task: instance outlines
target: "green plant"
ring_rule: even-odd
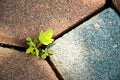
[[[40,48],[41,45],[46,45],[47,46],[53,42],[55,40],[53,39],[52,38],[53,34],[53,30],[52,29],[48,29],[45,31],[40,31],[39,36],[37,36],[35,35],[33,40],[32,41],[31,37],[27,37],[26,40],[29,47],[28,48],[26,51],[27,54],[31,54],[35,55],[39,57],[39,55],[42,59],[46,59],[46,57],[53,54],[53,50],[48,49],[48,47],[47,47],[44,49]]]

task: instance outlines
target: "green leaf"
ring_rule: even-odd
[[[44,51],[47,52],[48,50],[46,47]]]
[[[35,47],[35,44],[32,42],[28,42],[28,45],[31,47]]]
[[[29,37],[26,37],[26,41],[31,41],[33,40]]]
[[[48,50],[48,54],[52,55],[54,52],[53,50]]]
[[[42,54],[41,57],[42,59],[46,59],[47,55],[46,57],[46,54]]]
[[[39,40],[38,36],[35,35],[34,37],[34,41],[33,41],[35,44],[39,42]]]
[[[46,32],[41,31],[39,37],[40,42],[45,45],[47,45],[53,42],[55,40],[52,39],[53,31],[54,30],[49,29],[45,31]]]
[[[31,52],[32,55],[36,55],[35,51],[33,49],[33,52]]]
[[[31,53],[35,50],[34,49],[33,47],[29,47],[26,51],[26,53]]]
[[[36,47],[35,50],[36,56],[39,56],[39,51]]]
[[[53,30],[51,29],[47,29],[45,32],[46,36],[50,38],[53,36]]]
[[[43,49],[39,47],[41,44],[48,45],[54,41],[54,39],[52,39],[53,31],[54,30],[48,29],[44,32],[45,31],[41,31],[39,35],[40,36],[34,36],[33,42],[32,39],[29,37],[26,38],[27,43],[29,46],[29,47],[26,51],[27,55],[29,53],[30,55],[30,53],[34,55],[39,56],[43,59],[46,59],[46,57],[52,54],[53,54],[53,50],[49,50],[48,48]]]
[[[46,56],[50,55],[46,52],[47,53],[43,53],[47,55]]]
[[[54,41],[53,39],[46,39],[42,42],[44,45],[48,45]]]
[[[46,52],[44,51],[46,50],[42,49],[42,53]]]

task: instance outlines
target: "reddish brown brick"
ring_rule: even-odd
[[[45,60],[41,60],[41,59],[31,55],[27,55],[23,52],[21,52],[14,50],[0,47],[0,80],[57,80],[57,79],[54,73],[49,65]]]
[[[28,36],[32,36],[39,33],[40,30],[44,30],[48,28],[52,28],[54,31],[54,36],[56,36],[68,28],[72,25],[76,23],[77,21],[81,20],[90,14],[94,12],[103,6],[105,2],[105,0],[0,0],[0,43],[3,43],[13,45],[21,46],[25,47],[26,46],[25,41],[25,37]]]
[[[120,14],[120,0],[112,0],[113,3],[116,8],[119,12]]]

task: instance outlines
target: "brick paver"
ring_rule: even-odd
[[[0,47],[0,80],[57,80],[57,79],[54,73],[49,65],[45,60],[41,60],[41,59],[34,56],[28,55],[27,55],[23,52],[21,52],[14,50],[6,48],[4,48]]]
[[[112,0],[113,3],[116,8],[119,12],[120,14],[120,0]]]
[[[54,31],[54,36],[58,35],[60,33],[68,28],[79,20],[83,20],[82,19],[96,10],[97,10],[105,4],[105,0],[0,0],[0,43],[8,44],[13,45],[22,46],[26,46],[25,41],[25,37],[28,36],[33,36],[34,34],[38,34],[39,31],[42,30],[49,28],[52,28]]]
[[[50,59],[56,67],[65,80],[119,80],[120,78],[120,19],[119,15],[113,10],[114,9],[108,8],[94,17],[89,20],[85,22],[81,25],[71,31],[55,41],[51,47],[55,52],[54,55],[51,56]]]

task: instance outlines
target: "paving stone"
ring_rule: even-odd
[[[14,50],[6,48],[4,48],[0,47],[0,80],[58,80],[54,73],[49,65],[45,60],[41,60],[40,58],[36,58],[35,56],[27,55],[23,52],[21,52]]]
[[[56,67],[65,80],[120,80],[120,18],[116,12],[113,9],[109,8],[98,14],[94,17],[87,21],[82,24],[55,41],[51,47],[55,52],[55,54],[50,57],[50,59]]]
[[[32,36],[39,33],[40,30],[44,30],[48,28],[52,28],[54,31],[54,36],[56,36],[68,28],[72,25],[76,23],[77,21],[82,19],[96,10],[97,10],[102,7],[105,3],[105,0],[0,0],[0,43],[3,43],[13,45],[22,46],[22,47],[26,46],[25,43],[25,37],[28,36]]]
[[[112,1],[116,8],[119,12],[120,14],[120,0],[112,0]]]

